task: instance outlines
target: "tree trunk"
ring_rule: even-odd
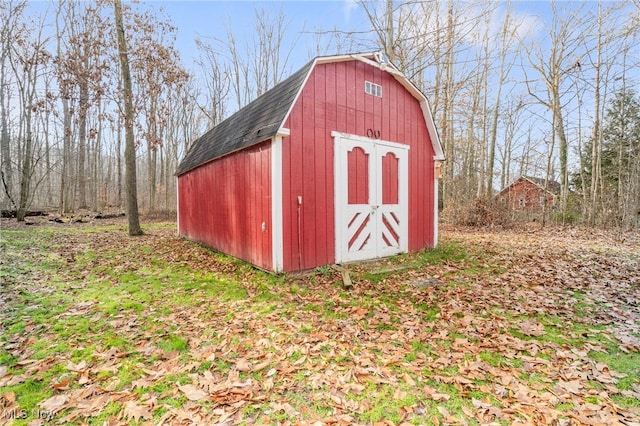
[[[486,193],[488,197],[493,196],[493,185],[495,162],[495,157],[498,123],[500,114],[502,89],[506,79],[505,72],[505,65],[508,48],[507,37],[509,34],[511,22],[511,5],[508,1],[506,14],[502,30],[501,39],[501,47],[502,49],[500,61],[500,67],[498,84],[490,131],[489,147],[487,169]]]
[[[117,192],[117,205],[119,209],[123,207],[122,190],[122,136],[122,132],[119,126],[117,131],[116,148],[116,173],[117,177],[116,181],[117,187],[116,194]],[[118,119],[118,125],[120,122],[120,116]]]
[[[87,174],[86,170],[87,146],[87,128],[88,96],[88,87],[86,82],[82,82],[79,87],[80,90],[79,95],[79,117],[78,152],[78,170],[77,174],[78,180],[78,205],[79,209],[87,209],[86,194],[86,186]]]
[[[8,104],[8,95],[5,102],[5,87],[8,91],[8,84],[5,83],[5,67],[0,65],[0,120],[1,124],[0,139],[0,155],[2,159],[2,164],[1,164],[6,194],[7,198],[11,198],[13,177],[11,159],[11,153],[10,140],[7,116],[9,111]],[[4,61],[4,53],[3,55],[2,61]]]
[[[121,0],[114,0],[115,22],[123,85],[125,132],[125,162],[126,172],[125,176],[126,184],[127,209],[128,223],[128,232],[130,236],[141,235],[143,234],[139,221],[139,217],[137,197],[136,154],[134,137],[133,96],[131,76],[130,72],[128,55],[123,22]]]
[[[601,140],[602,136],[600,123],[601,111],[601,69],[602,65],[601,61],[602,55],[602,6],[600,2],[598,5],[598,21],[597,19],[598,28],[596,56],[596,62],[594,66],[596,74],[594,80],[594,118],[592,142],[591,161],[591,182],[589,194],[588,222],[590,226],[594,226],[596,222],[597,203],[598,195],[598,185],[600,178],[600,154]]]
[[[18,208],[16,214],[16,218],[18,222],[23,222],[25,219],[30,195],[30,187],[32,171],[32,146],[33,142],[32,138],[31,119],[32,115],[30,105],[26,109],[25,125],[26,133],[24,151],[24,157],[21,176]]]

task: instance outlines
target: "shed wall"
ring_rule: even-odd
[[[271,142],[267,141],[252,148],[229,155],[201,166],[179,177],[178,210],[180,235],[202,243],[212,248],[245,260],[265,269],[272,269],[271,195]]]
[[[537,213],[542,212],[544,202],[551,207],[555,205],[555,197],[552,193],[543,191],[543,189],[526,179],[521,178],[515,182],[506,190],[502,192],[499,196],[501,202],[505,202],[511,210]]]
[[[409,145],[409,251],[434,246],[434,154],[420,103],[388,73],[360,61],[351,61],[316,65],[309,77],[284,126],[290,129],[290,136],[283,138],[283,219],[284,270],[308,269],[335,262],[334,147],[331,132],[335,131],[364,136],[375,135],[380,139]],[[376,97],[365,93],[365,80],[382,86],[382,97]],[[298,197],[302,197],[302,204],[298,204]]]

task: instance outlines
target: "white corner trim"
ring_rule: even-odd
[[[434,212],[433,221],[434,219],[433,229],[434,235],[433,248],[436,248],[438,244],[439,234],[439,211],[438,207],[439,203],[439,179],[436,177],[434,177],[434,195],[433,199],[434,205]]]
[[[180,235],[180,195],[179,184],[180,179],[177,175],[176,178],[176,201],[177,213],[176,211],[177,219],[177,234]]]
[[[348,187],[347,177],[345,171],[345,166],[343,166],[339,148],[341,144],[341,138],[346,135],[340,132],[332,131],[331,135],[334,139],[334,231],[335,262],[339,264],[343,262],[344,256],[341,242],[344,240],[344,233],[342,230],[342,223],[343,219],[338,215],[338,206],[346,204]]]
[[[425,121],[431,141],[434,152],[434,160],[440,161],[444,161],[445,159],[444,151],[439,137],[431,111],[429,102],[425,97],[420,103],[421,109],[422,109]]]
[[[272,259],[272,267],[273,271],[278,273],[283,271],[284,267],[283,226],[283,217],[282,160],[282,130],[286,130],[288,135],[290,130],[281,128],[278,133],[272,140],[271,147],[272,151],[271,160],[271,199],[272,203],[271,207]]]

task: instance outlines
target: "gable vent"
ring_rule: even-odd
[[[369,81],[365,81],[365,92],[368,94],[378,97],[382,97],[382,88],[380,85],[373,83]]]

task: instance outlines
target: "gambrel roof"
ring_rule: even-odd
[[[311,71],[316,64],[358,60],[380,68],[389,73],[419,101],[423,112],[435,154],[434,160],[444,160],[444,153],[435,126],[427,99],[394,65],[387,62],[381,53],[375,52],[332,56],[317,57],[283,81],[195,140],[181,162],[176,172],[178,176],[215,159],[252,146],[275,137],[278,133],[282,133],[282,128]]]

